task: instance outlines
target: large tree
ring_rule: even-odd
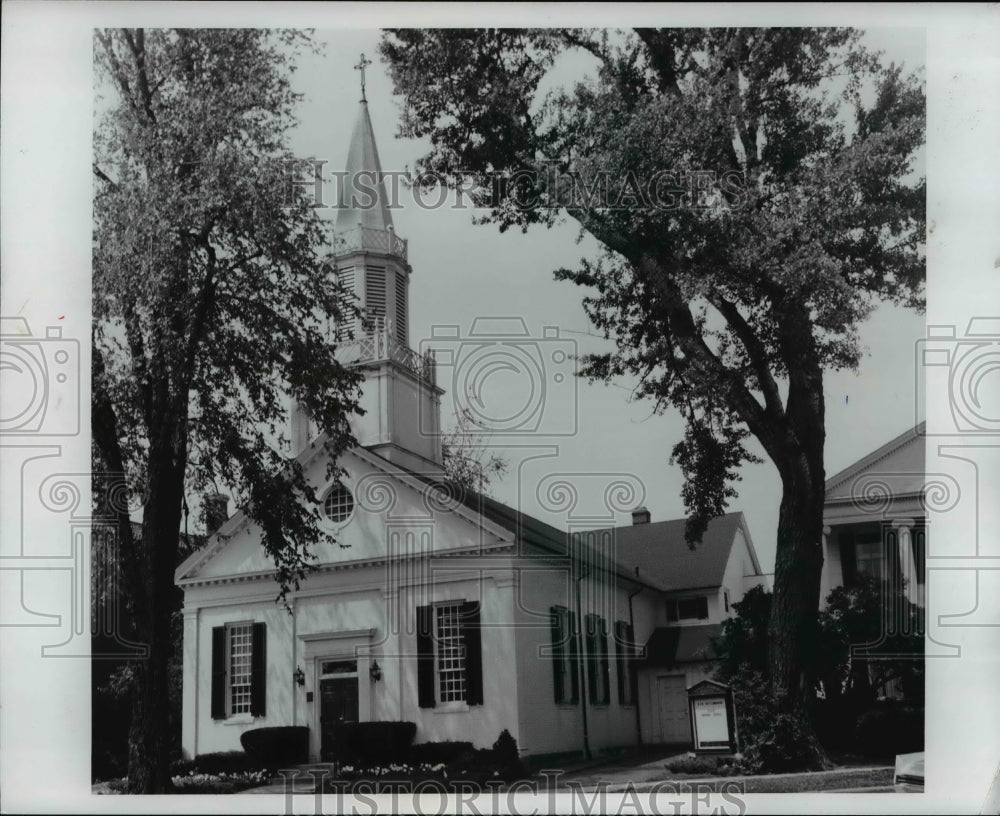
[[[478,189],[482,219],[505,229],[572,219],[603,246],[603,256],[555,273],[588,289],[583,304],[593,323],[615,344],[615,351],[588,357],[582,373],[597,380],[636,375],[639,395],[682,411],[687,431],[672,453],[684,472],[689,541],[698,542],[708,520],[724,509],[753,436],[779,472],[782,486],[769,643],[769,679],[788,709],[798,709],[808,693],[820,590],[824,457],[824,370],[857,367],[861,355],[856,328],[880,300],[920,307],[923,295],[924,182],[914,174],[914,158],[923,142],[925,113],[922,84],[863,48],[860,33],[842,29],[732,29],[541,30],[390,30],[380,46],[403,104],[403,135],[430,138],[431,148],[418,168],[460,190]],[[589,60],[589,73],[573,84],[558,84],[579,56]]]
[[[291,184],[286,139],[299,98],[289,83],[295,53],[311,41],[302,33],[255,30],[136,30],[99,30],[94,41],[99,103],[94,142],[93,373],[92,426],[96,468],[111,474],[111,490],[142,505],[141,535],[133,535],[125,501],[116,501],[118,548],[134,639],[149,646],[149,659],[137,662],[133,675],[128,777],[133,792],[162,792],[170,788],[167,726],[172,595],[185,496],[224,486],[263,531],[263,544],[274,559],[281,597],[307,570],[311,549],[320,539],[317,497],[299,465],[287,460],[282,446],[287,394],[297,399],[324,432],[332,463],[352,440],[347,418],[358,404],[360,376],[338,363],[326,324],[349,308],[324,264],[322,226],[302,186]]]

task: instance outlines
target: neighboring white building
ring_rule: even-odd
[[[690,742],[686,688],[709,673],[709,640],[750,585],[764,581],[742,513],[732,513],[711,522],[701,546],[692,552],[683,541],[683,521],[649,523],[648,512],[637,510],[631,526],[570,535],[505,505],[471,492],[458,495],[444,484],[439,432],[440,395],[432,364],[409,348],[407,244],[394,231],[383,189],[378,207],[340,210],[331,261],[336,274],[377,322],[353,327],[359,340],[344,346],[344,357],[364,371],[363,415],[353,425],[359,444],[339,462],[345,474],[330,481],[321,439],[312,438],[307,418],[293,411],[292,436],[298,459],[323,500],[323,523],[338,541],[317,550],[318,567],[288,597],[290,613],[275,602],[274,567],[261,544],[261,532],[241,511],[227,521],[175,573],[184,594],[183,749],[188,756],[239,749],[242,732],[264,726],[303,725],[309,728],[311,757],[322,759],[329,722],[403,719],[417,724],[417,741],[464,740],[486,748],[507,728],[524,754],[564,753],[645,742]],[[348,174],[381,170],[365,100],[349,151]]]
[[[824,564],[821,585],[822,602],[836,586],[851,585],[858,574],[875,575],[890,581],[904,580],[909,601],[925,607],[925,564],[927,544],[927,522],[924,502],[925,476],[924,427],[922,423],[901,434],[827,480],[824,513]]]
[[[887,604],[883,610],[886,635],[903,634],[923,635],[926,631],[926,579],[927,519],[925,507],[925,472],[924,427],[921,422],[827,480],[824,513],[824,563],[821,584],[821,603],[825,604],[830,591],[839,586],[851,587],[861,574],[878,577],[890,588],[902,587],[906,598],[919,609],[915,621],[904,609],[896,610],[896,604]],[[878,685],[877,692],[881,697],[898,698],[906,696],[902,683],[895,680]],[[875,642],[863,648],[877,659],[881,643]]]

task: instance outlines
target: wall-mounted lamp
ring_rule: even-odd
[[[305,675],[302,669],[297,666],[293,674],[294,682],[299,686],[304,686],[305,682]]]
[[[369,671],[371,680],[374,682],[378,682],[382,677],[382,670],[377,661],[373,659]]]

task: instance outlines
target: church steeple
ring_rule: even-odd
[[[351,423],[360,444],[382,456],[419,472],[438,472],[441,461],[440,428],[440,389],[436,384],[432,360],[413,351],[409,345],[408,294],[411,270],[407,260],[407,241],[396,236],[388,196],[365,93],[364,68],[371,63],[362,56],[358,65],[362,78],[362,95],[348,152],[344,180],[340,187],[333,245],[333,257],[338,283],[355,297],[362,314],[336,327],[342,361],[360,368],[366,375],[361,405],[366,413]]]
[[[436,384],[433,360],[409,348],[408,288],[411,269],[407,261],[407,241],[396,236],[365,93],[364,68],[371,63],[363,57],[357,67],[362,73],[362,96],[338,196],[339,209],[335,221],[331,261],[337,281],[347,293],[352,294],[361,311],[333,327],[341,363],[355,367],[364,373],[361,404],[364,414],[354,416],[350,424],[360,445],[411,470],[439,476],[443,473],[440,433],[440,398],[444,391]],[[290,407],[291,456],[298,456],[317,432],[294,399]]]

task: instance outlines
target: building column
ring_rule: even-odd
[[[832,581],[830,556],[828,539],[833,529],[828,525],[824,525],[822,529],[821,544],[822,549],[823,565],[821,573],[821,585],[820,606],[823,607],[825,601],[832,589]]]
[[[198,665],[199,643],[199,609],[183,609],[183,638],[182,653],[183,657],[182,682],[182,750],[186,758],[194,759],[198,752]]]
[[[906,580],[905,591],[906,597],[911,603],[919,604],[919,589],[915,561],[913,553],[911,531],[915,521],[909,518],[893,520],[892,525],[897,531],[897,542],[900,566],[902,577]]]

